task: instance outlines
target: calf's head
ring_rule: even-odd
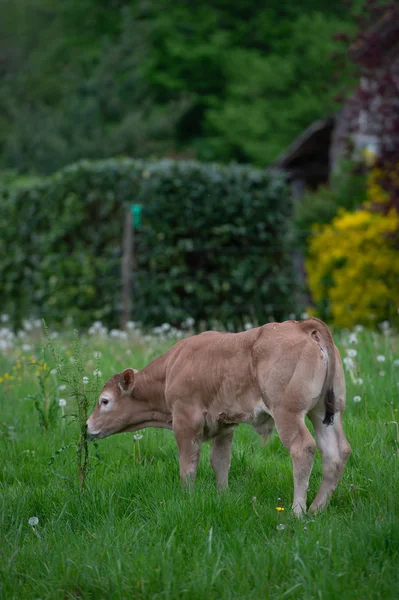
[[[109,379],[101,391],[96,407],[87,421],[87,432],[92,437],[99,438],[103,438],[116,433],[132,430],[142,421],[142,416],[145,409],[144,403],[134,398],[135,376],[137,371],[129,368],[120,373],[115,375]]]

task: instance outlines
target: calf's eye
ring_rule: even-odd
[[[108,399],[102,399],[101,402],[102,405],[107,405],[109,401]]]

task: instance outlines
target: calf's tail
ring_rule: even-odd
[[[310,335],[327,355],[327,371],[321,394],[324,398],[325,414],[323,422],[326,426],[330,425],[334,422],[335,404],[335,397],[333,387],[333,382],[335,371],[336,356],[335,355],[335,345],[330,330],[324,322],[316,318],[312,317],[303,323]]]

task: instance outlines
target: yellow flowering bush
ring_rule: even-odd
[[[397,202],[399,194],[399,163],[391,163],[383,167],[379,166],[375,166],[370,172],[367,179],[367,201],[366,206],[371,209],[382,208],[386,211],[392,208],[399,210],[399,206]]]
[[[368,324],[386,319],[397,313],[399,302],[399,252],[395,245],[396,235],[399,229],[399,215],[395,210],[391,210],[385,215],[362,210],[355,212],[346,211],[341,209],[330,225],[314,226],[313,235],[310,240],[306,264],[309,286],[320,315],[332,318],[335,325],[349,327],[356,323]]]

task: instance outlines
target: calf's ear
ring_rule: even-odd
[[[122,372],[120,377],[119,384],[120,389],[124,392],[129,392],[129,393],[133,391],[135,380],[135,370],[131,368],[128,368]]]

